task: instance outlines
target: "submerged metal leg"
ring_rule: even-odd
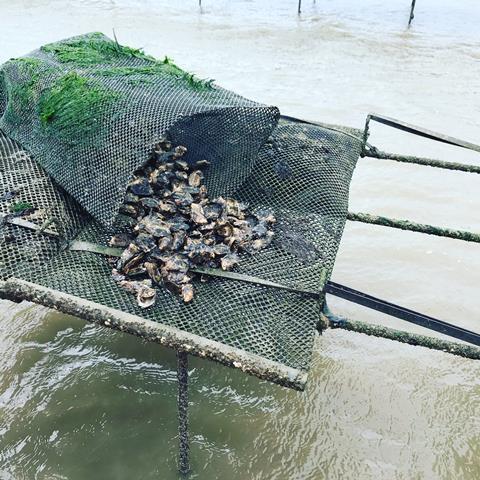
[[[188,426],[188,356],[186,352],[179,351],[177,354],[177,368],[178,390],[178,416],[179,424],[178,428],[179,436],[179,470],[181,474],[186,474],[190,471],[189,460],[189,449]]]
[[[408,25],[409,28],[414,18],[414,12],[416,0],[412,0],[410,15]]]

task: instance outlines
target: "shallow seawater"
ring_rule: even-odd
[[[169,55],[180,65],[248,97],[279,106],[284,114],[361,127],[368,112],[375,111],[474,142],[480,143],[480,9],[479,0],[418,1],[412,29],[406,30],[410,0],[331,0],[303,1],[303,16],[297,17],[295,0],[203,0],[201,10],[196,1],[132,0],[91,1],[0,0],[0,62],[20,55],[50,41],[90,31],[115,32],[121,43],[141,47],[155,56]],[[480,363],[444,354],[341,331],[330,331],[318,339],[307,390],[302,394],[277,387],[206,361],[190,360],[190,409],[193,479],[480,479]],[[171,351],[35,306],[0,301],[0,479],[176,479],[176,386],[175,355]],[[351,223],[346,226],[333,277],[336,281],[480,332],[480,245]],[[479,176],[361,158],[352,183],[350,209],[480,232]],[[384,149],[479,164],[480,155],[413,137],[373,125],[371,142]],[[332,299],[331,308],[352,317],[416,331],[405,324]]]

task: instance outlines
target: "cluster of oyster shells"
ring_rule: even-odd
[[[163,140],[157,144],[147,165],[135,173],[129,184],[120,212],[132,218],[130,232],[113,236],[108,244],[113,247],[125,247],[112,272],[112,277],[119,285],[137,296],[138,304],[145,309],[155,303],[156,291],[154,286],[161,285],[182,298],[184,302],[191,302],[196,294],[193,282],[196,274],[190,270],[197,266],[227,270],[231,270],[240,261],[239,252],[255,253],[269,245],[273,236],[272,226],[276,221],[272,212],[267,209],[250,212],[247,205],[232,198],[221,197],[210,199],[204,181],[204,172],[210,163],[206,160],[199,160],[193,166],[183,159],[187,149],[182,146],[173,147],[169,141]]]

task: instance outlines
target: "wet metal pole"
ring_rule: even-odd
[[[177,368],[178,390],[178,419],[179,423],[178,427],[179,439],[179,470],[182,475],[186,475],[190,471],[189,458],[188,418],[188,356],[186,352],[177,351]]]
[[[413,22],[414,16],[414,12],[416,1],[417,0],[412,0],[410,15],[409,21],[408,23],[408,27],[410,27],[412,20]]]

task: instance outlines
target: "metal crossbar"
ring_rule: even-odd
[[[421,326],[469,343],[480,347],[480,334],[468,330],[429,316],[386,301],[331,281],[325,282],[321,281],[318,292],[299,289],[294,287],[280,284],[257,277],[216,269],[197,267],[192,271],[205,275],[256,284],[260,286],[285,290],[320,299],[327,293],[366,307]],[[82,247],[86,251],[109,255],[113,253],[116,257],[121,254],[122,249],[113,249],[84,242],[74,242],[74,250],[81,251]]]
[[[366,118],[365,130],[368,134],[370,121],[373,121],[410,133],[442,143],[456,146],[478,152],[480,152],[480,145],[475,144],[444,134],[432,131],[400,120],[374,113],[369,113]]]
[[[412,323],[449,336],[475,345],[480,347],[480,334],[415,311],[406,308],[375,297],[334,282],[330,281],[326,284],[325,292],[346,300]]]

